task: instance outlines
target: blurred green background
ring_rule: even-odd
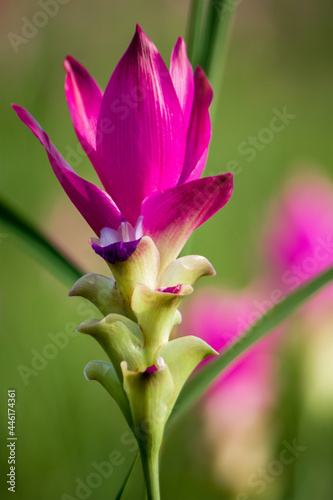
[[[332,156],[332,69],[329,64],[330,58],[332,5],[329,1],[301,0],[244,0],[237,3],[223,86],[216,109],[210,153],[205,175],[224,172],[234,165],[235,181],[234,195],[226,207],[192,235],[185,252],[205,255],[217,269],[214,286],[242,287],[255,278],[263,264],[259,259],[258,236],[268,202],[294,172],[311,169],[328,172]],[[133,442],[117,407],[97,384],[85,382],[82,369],[90,359],[104,359],[104,353],[91,338],[73,333],[76,326],[89,317],[97,316],[90,306],[77,298],[67,298],[68,288],[34,260],[23,242],[4,226],[0,226],[1,276],[1,410],[6,412],[7,389],[16,388],[17,436],[17,500],[56,500],[66,493],[74,498],[78,477],[83,481],[95,470],[93,464],[107,460],[112,450],[122,455],[111,475],[83,499],[106,500],[114,497],[134,457]],[[107,273],[107,269],[86,243],[92,232],[63,192],[53,174],[43,149],[10,108],[11,101],[26,107],[46,130],[54,143],[80,175],[93,182],[98,180],[88,160],[79,154],[63,91],[64,73],[61,62],[70,53],[84,64],[104,89],[117,62],[129,44],[137,22],[154,42],[167,63],[178,35],[185,36],[189,2],[181,1],[100,1],[71,0],[58,5],[59,11],[25,43],[18,45],[16,54],[8,36],[9,32],[21,35],[23,25],[42,9],[37,1],[1,0],[1,194],[28,219],[33,221],[87,272]],[[223,492],[211,474],[210,453],[201,435],[202,424],[198,413],[193,412],[167,440],[162,461],[162,499],[167,500],[212,500],[223,498]],[[240,144],[267,127],[275,110],[285,109],[296,117],[251,160],[239,150]],[[11,496],[4,485],[7,472],[7,451],[2,444],[0,489],[4,499]],[[129,499],[141,498],[139,477]],[[3,442],[7,434],[6,421],[2,420]],[[64,344],[55,348],[55,338]]]

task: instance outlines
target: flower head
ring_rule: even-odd
[[[229,200],[232,190],[232,174],[226,174],[200,179],[206,161],[211,133],[211,128],[208,109],[212,99],[212,90],[202,69],[197,67],[194,73],[187,57],[185,43],[180,37],[173,49],[169,71],[155,46],[138,25],[135,34],[128,48],[116,67],[104,93],[84,67],[69,55],[65,60],[64,65],[66,72],[65,91],[71,117],[77,136],[99,177],[105,191],[78,176],[56,149],[47,135],[29,113],[22,107],[13,104],[14,110],[45,147],[54,172],[68,196],[100,239],[99,243],[93,239],[93,249],[106,259],[124,259],[134,251],[140,238],[131,231],[139,219],[143,234],[153,239],[161,255],[161,267],[165,269],[177,256],[193,230],[207,220]],[[123,238],[123,224],[132,232],[133,239]]]

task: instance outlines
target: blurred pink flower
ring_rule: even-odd
[[[259,289],[253,288],[238,292],[233,292],[214,289],[203,289],[195,295],[185,310],[183,316],[182,330],[197,336],[208,342],[215,350],[222,352],[240,338],[252,325],[260,315],[255,304],[255,300],[259,295]],[[271,400],[271,382],[269,374],[272,370],[271,358],[277,343],[276,336],[270,336],[257,344],[239,360],[228,368],[221,378],[215,382],[209,392],[209,397],[217,393],[218,398],[228,397],[232,399],[235,405],[245,406],[252,406],[264,405]],[[253,391],[248,391],[249,387],[253,387]]]
[[[245,489],[249,474],[266,463],[269,444],[267,420],[276,398],[276,389],[274,381],[277,365],[276,349],[279,341],[277,334],[268,337],[257,344],[225,371],[213,384],[205,396],[201,409],[207,425],[205,431],[214,453],[214,465],[217,478],[231,487]],[[183,314],[182,332],[198,336],[208,342],[215,349],[222,352],[244,334],[247,329],[255,322],[259,315],[255,299],[262,299],[263,293],[256,287],[238,292],[232,292],[225,290],[203,289],[195,295]]]
[[[174,260],[194,229],[207,220],[229,200],[232,190],[232,174],[224,174],[200,179],[206,161],[211,134],[211,125],[208,111],[212,98],[212,90],[202,69],[197,67],[194,73],[187,57],[185,43],[179,37],[172,53],[169,71],[155,46],[138,25],[136,32],[127,50],[114,70],[104,94],[85,68],[69,55],[65,60],[66,77],[65,90],[70,113],[77,136],[99,177],[105,191],[78,176],[52,144],[48,136],[30,114],[23,107],[12,105],[20,119],[29,127],[45,148],[54,172],[68,196],[98,236],[102,236],[100,243],[94,243],[94,250],[106,259],[125,260],[135,249],[138,242],[143,235],[151,236],[159,249],[164,268]]]
[[[269,267],[269,280],[281,289],[284,295],[288,294],[294,289],[329,267],[333,265],[333,187],[331,182],[323,176],[313,173],[302,173],[293,177],[286,185],[282,193],[272,205],[265,229],[263,239],[264,257]],[[328,286],[320,295],[321,299],[332,294],[332,287]]]
[[[292,179],[273,203],[268,215],[263,239],[264,257],[268,267],[268,272],[260,284],[238,292],[219,291],[215,289],[204,289],[198,292],[184,311],[181,331],[199,336],[220,352],[242,335],[267,309],[295,288],[333,264],[333,192],[331,183],[317,174],[307,175],[303,174]],[[260,467],[266,465],[269,441],[269,418],[278,393],[277,379],[278,359],[282,337],[280,329],[258,343],[223,373],[215,382],[204,399],[202,411],[207,423],[206,432],[214,450],[217,476],[225,483],[237,489],[248,489],[250,475]],[[332,287],[328,287],[306,304],[307,317],[312,326],[309,330],[318,332],[319,327],[326,331],[328,322],[332,326],[331,306],[332,302]]]

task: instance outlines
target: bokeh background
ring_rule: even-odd
[[[220,101],[215,103],[215,119],[206,176],[234,169],[235,192],[226,207],[193,235],[184,252],[205,255],[214,265],[218,276],[204,280],[198,287],[209,286],[241,289],[265,272],[259,238],[269,204],[292,175],[309,171],[330,177],[332,157],[332,70],[330,60],[332,6],[328,0],[244,0],[237,3]],[[134,457],[133,441],[117,407],[97,384],[85,382],[82,368],[92,359],[104,359],[104,353],[91,338],[74,333],[75,327],[84,320],[98,315],[89,305],[77,298],[67,298],[68,288],[32,257],[26,244],[6,227],[0,225],[1,274],[1,399],[3,443],[7,434],[5,414],[8,388],[16,389],[17,435],[17,500],[48,500],[76,498],[106,500],[114,497]],[[116,0],[104,1],[70,0],[61,4],[57,13],[15,50],[7,34],[22,35],[22,27],[42,8],[35,0],[1,0],[1,195],[14,207],[37,225],[87,272],[107,273],[107,269],[86,243],[92,232],[69,201],[54,177],[43,149],[10,108],[10,102],[21,104],[30,111],[47,131],[55,144],[80,175],[93,182],[98,182],[88,160],[80,152],[69,116],[63,90],[64,74],[62,63],[65,56],[71,54],[85,65],[104,89],[117,62],[129,44],[137,21],[154,42],[167,63],[178,35],[185,37],[189,6],[189,1]],[[165,443],[162,460],[162,499],[167,500],[264,499],[329,500],[332,496],[329,463],[332,458],[332,428],[328,425],[319,441],[314,438],[307,443],[307,452],[295,464],[274,479],[274,488],[260,494],[225,487],[217,475],[213,453],[204,431],[206,425],[199,405],[181,422]],[[276,400],[275,431],[271,453],[272,460],[286,438],[295,439],[303,431],[303,442],[316,433],[316,421],[305,424],[299,413],[301,359],[297,342],[300,331],[284,359],[290,378]],[[267,127],[276,109],[282,112],[284,108],[295,117],[260,150],[252,160],[239,146]],[[111,473],[89,492],[82,485],[101,462],[107,461],[112,451],[118,451],[118,461]],[[1,498],[11,498],[5,484],[7,471],[7,449],[1,444]],[[138,475],[127,498],[131,500],[142,498],[143,485]],[[308,481],[317,485],[317,496],[308,496]],[[324,459],[318,466],[318,456]]]

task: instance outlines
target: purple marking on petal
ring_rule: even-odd
[[[158,367],[157,367],[154,365],[151,366],[146,368],[147,369],[143,372],[146,374],[150,374],[149,375],[154,373],[158,371]]]
[[[141,238],[137,240],[126,242],[117,242],[104,247],[98,245],[93,243],[92,246],[93,250],[100,256],[109,263],[114,264],[117,262],[123,262],[129,259],[129,258],[134,252]]]
[[[180,284],[178,284],[178,285],[170,287],[166,287],[158,288],[157,291],[165,293],[169,293],[178,294],[181,290],[182,285]]]

